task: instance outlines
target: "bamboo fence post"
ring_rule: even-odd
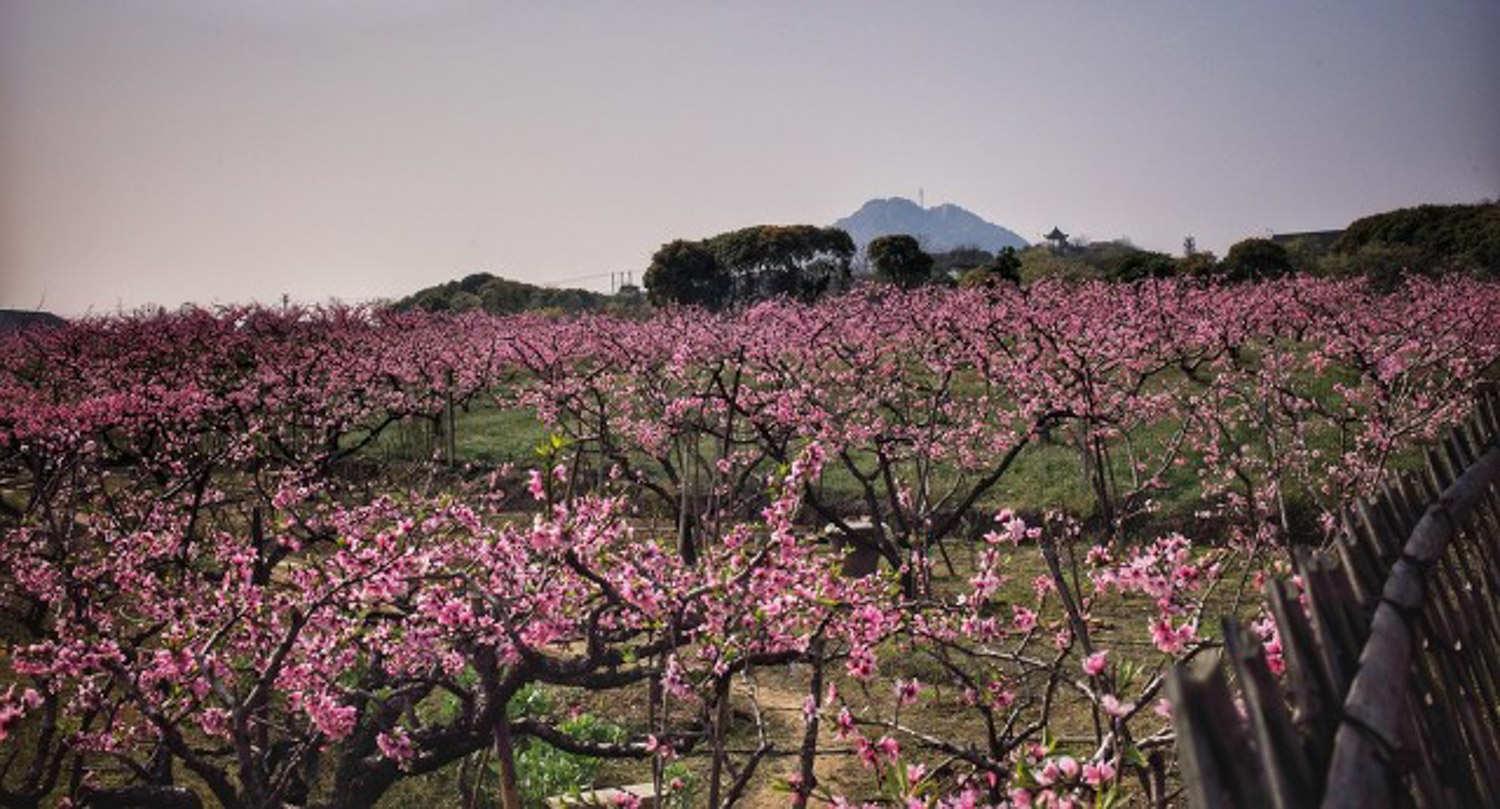
[[[1390,806],[1396,793],[1392,781],[1396,774],[1378,762],[1389,759],[1400,746],[1405,698],[1416,637],[1411,624],[1424,608],[1424,580],[1426,569],[1434,565],[1459,528],[1457,520],[1477,503],[1500,474],[1500,447],[1492,447],[1431,505],[1410,535],[1383,591],[1371,625],[1370,638],[1360,657],[1359,666],[1344,706],[1345,718],[1336,735],[1323,806],[1327,809]]]
[[[1500,397],[1495,386],[1479,390],[1471,416],[1427,452],[1425,470],[1389,476],[1373,496],[1355,499],[1339,515],[1340,532],[1323,551],[1296,555],[1301,592],[1274,578],[1264,588],[1268,609],[1279,629],[1286,672],[1279,684],[1269,673],[1262,648],[1231,619],[1225,619],[1223,655],[1173,668],[1167,682],[1187,798],[1197,807],[1436,807],[1500,806]],[[1235,710],[1236,693],[1243,700],[1244,712]]]

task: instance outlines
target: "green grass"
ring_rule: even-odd
[[[1085,478],[1071,428],[1057,428],[1051,441],[1033,441],[1019,455],[1013,467],[979,501],[976,508],[989,512],[1007,508],[1030,514],[1057,509],[1084,519],[1095,516],[1096,505],[1093,491]],[[547,441],[549,431],[532,412],[521,409],[502,409],[484,400],[456,413],[456,462],[494,467],[509,463],[522,470],[542,463],[536,448]],[[1202,460],[1184,450],[1184,464],[1168,466],[1164,473],[1166,488],[1150,494],[1155,506],[1152,514],[1132,518],[1128,531],[1148,535],[1170,530],[1204,529],[1194,521],[1194,513],[1202,507],[1202,487],[1197,475]],[[389,463],[430,458],[441,453],[444,443],[431,422],[415,420],[390,427],[366,452],[368,457]],[[823,500],[844,511],[864,512],[864,494],[857,480],[839,462],[829,462],[818,486]],[[1174,437],[1178,426],[1173,420],[1136,427],[1130,435],[1142,460],[1154,471],[1155,458]],[[1338,401],[1332,386],[1342,378],[1335,368],[1328,373],[1296,380],[1296,386],[1327,402]],[[1121,442],[1115,439],[1110,446],[1114,478],[1122,494],[1131,487],[1130,460]],[[1335,464],[1341,450],[1336,430],[1327,426],[1311,435],[1311,444]],[[1285,492],[1292,513],[1315,512],[1311,497],[1293,482]],[[934,471],[932,490],[940,494],[950,490],[960,474],[954,469],[941,467]],[[1409,452],[1391,460],[1393,468],[1411,468],[1420,464],[1420,452]],[[1261,437],[1248,429],[1237,439],[1259,446]],[[860,467],[869,471],[874,465],[866,453],[855,454]],[[1152,384],[1178,385],[1182,379],[1162,379]],[[973,384],[965,381],[956,384],[962,389]],[[705,444],[705,454],[712,455],[713,448]],[[653,462],[640,464],[642,468],[654,468]],[[897,473],[911,475],[909,467]]]
[[[501,410],[488,405],[458,414],[456,431],[458,458],[462,461],[470,461],[488,464],[514,463],[519,465],[537,463],[536,446],[547,438],[548,432],[532,412],[521,410]]]
[[[534,413],[519,409],[501,409],[489,404],[478,404],[458,411],[455,418],[457,460],[462,463],[535,465],[537,461],[536,446],[547,438],[548,432]],[[442,451],[443,443],[430,421],[411,419],[390,426],[364,451],[367,456],[387,462],[420,461]],[[350,441],[360,440],[362,434],[350,436]]]
[[[1057,509],[1085,517],[1094,513],[1094,496],[1083,477],[1077,449],[1067,444],[1034,442],[1024,449],[1001,481],[980,500],[979,508],[994,511],[1005,507],[1029,513]],[[496,466],[509,463],[523,469],[541,463],[536,448],[547,440],[549,431],[532,412],[480,404],[456,414],[457,462]],[[374,457],[390,462],[421,459],[441,450],[442,444],[429,422],[413,421],[389,427],[367,451]],[[1188,514],[1199,495],[1198,483],[1190,468],[1171,468],[1167,475],[1170,488],[1159,496],[1165,515]],[[862,504],[863,493],[857,481],[840,463],[827,464],[819,490],[830,503]],[[1171,437],[1175,425],[1159,424],[1140,429],[1135,437],[1138,446],[1157,449]],[[934,475],[934,491],[947,491],[958,478],[953,468],[939,468]],[[1118,481],[1129,481],[1128,458],[1117,452],[1113,460]],[[862,468],[872,468],[866,457],[856,456]],[[1066,432],[1057,433],[1058,441],[1068,441]]]

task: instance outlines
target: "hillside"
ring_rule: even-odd
[[[1005,247],[1024,248],[1029,244],[1015,232],[990,222],[960,206],[951,204],[925,208],[904,197],[869,200],[856,212],[835,222],[834,226],[848,232],[861,250],[875,237],[893,234],[906,234],[916,237],[927,252],[940,252],[962,247],[976,247],[993,253]]]
[[[62,318],[49,312],[6,309],[0,309],[0,334],[36,326],[58,326],[65,325],[66,321]]]
[[[1373,248],[1400,248],[1408,251],[1412,262],[1449,268],[1474,270],[1491,277],[1500,277],[1500,203],[1489,202],[1469,205],[1423,205],[1384,212],[1355,220],[1343,231],[1333,249],[1337,253],[1356,256]]]
[[[583,289],[544,287],[495,276],[489,273],[475,273],[456,281],[452,281],[422,289],[394,303],[396,309],[420,309],[428,311],[463,311],[479,309],[495,314],[511,314],[525,311],[544,310],[575,312],[601,309],[612,302],[628,303],[632,297],[628,289],[615,296]]]

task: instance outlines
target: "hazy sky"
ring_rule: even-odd
[[[75,313],[159,303],[381,298],[481,269],[535,282],[605,286],[609,270],[642,269],[661,242],[762,222],[827,224],[873,196],[926,194],[928,204],[954,201],[1033,240],[1053,225],[1097,239],[1128,235],[1141,245],[1176,252],[1185,233],[1217,251],[1246,234],[1337,227],[1362,214],[1425,201],[1469,201],[1500,195],[1500,2],[1221,3],[695,3],[77,2],[0,0],[0,305]]]

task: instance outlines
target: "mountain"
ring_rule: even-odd
[[[4,309],[0,309],[0,334],[36,326],[51,327],[65,325],[66,321],[50,312]]]
[[[867,202],[855,213],[836,222],[834,226],[848,232],[861,250],[873,239],[881,235],[906,234],[916,237],[927,252],[941,252],[965,246],[975,246],[992,253],[1008,246],[1019,249],[1029,246],[1027,242],[1013,231],[992,223],[957,205],[949,204],[925,208],[906,198],[893,197],[886,199],[874,199]]]

